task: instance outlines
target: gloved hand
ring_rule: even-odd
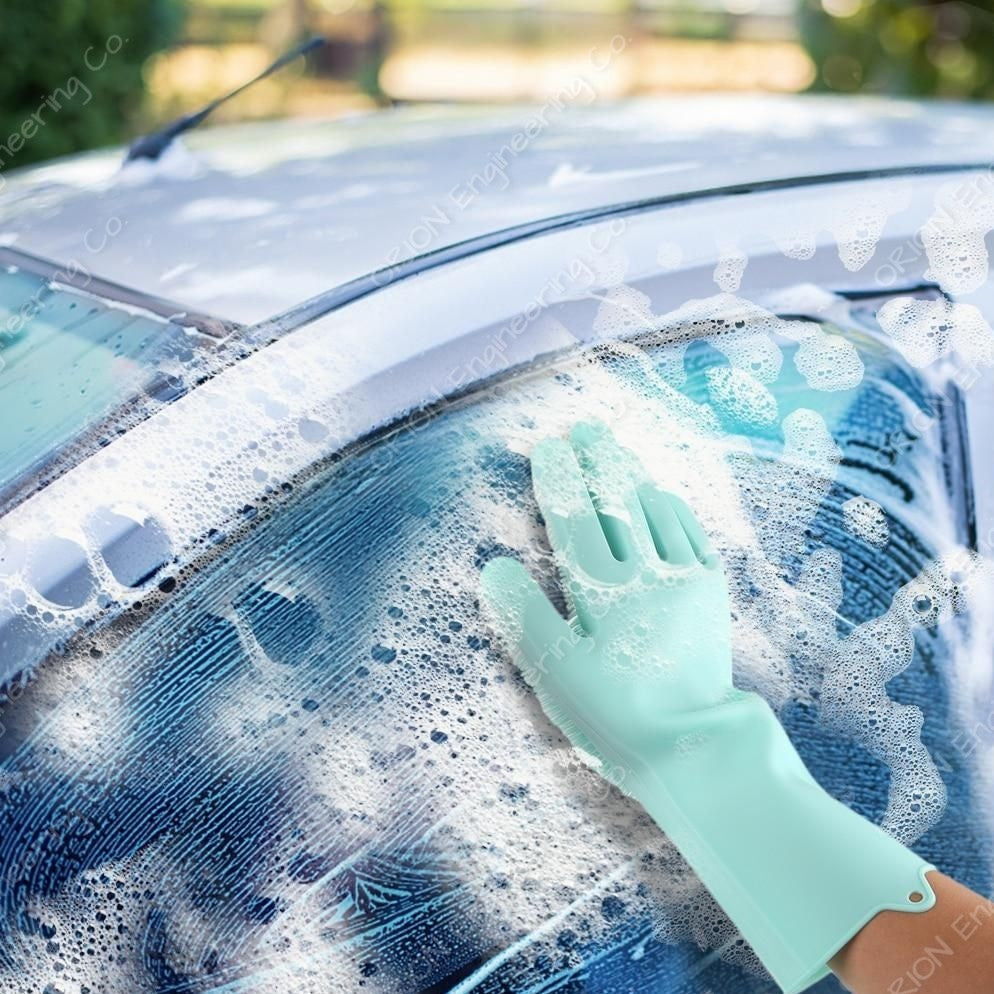
[[[785,991],[800,992],[829,973],[827,963],[876,913],[887,909],[918,912],[934,906],[935,897],[925,875],[933,867],[823,791],[810,775],[772,711],[758,695],[739,691],[733,686],[728,594],[720,565],[706,536],[686,504],[655,486],[634,454],[618,445],[603,425],[579,424],[571,431],[571,444],[552,438],[539,443],[532,454],[533,487],[544,517],[573,620],[564,620],[521,564],[505,557],[486,564],[482,579],[484,599],[506,644],[550,717],[574,744],[624,776],[622,785],[664,829]]]

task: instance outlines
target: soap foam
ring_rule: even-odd
[[[406,940],[380,953],[374,940],[357,941],[355,920],[390,936],[391,910],[420,888],[458,921],[470,957],[472,936],[484,936],[482,948],[524,946],[578,964],[582,944],[608,940],[620,919],[645,917],[666,941],[684,940],[752,970],[759,969],[720,910],[642,809],[624,794],[624,771],[608,771],[614,786],[593,778],[591,754],[570,748],[501,651],[485,650],[477,604],[481,545],[514,550],[547,585],[554,574],[547,542],[515,463],[501,470],[499,458],[528,455],[541,438],[565,434],[578,419],[603,419],[643,460],[651,477],[692,505],[723,557],[729,582],[738,683],[760,690],[777,707],[820,700],[820,720],[862,746],[891,770],[885,828],[910,843],[939,820],[945,799],[941,778],[921,741],[922,713],[889,698],[886,683],[913,662],[914,630],[939,623],[961,606],[959,589],[985,566],[971,559],[959,574],[942,558],[898,591],[887,613],[839,635],[843,561],[833,548],[811,548],[810,528],[837,481],[842,452],[822,414],[806,406],[783,412],[771,387],[783,367],[783,342],[812,346],[798,367],[814,390],[838,388],[818,350],[849,354],[805,322],[788,322],[729,294],[690,303],[672,316],[655,317],[648,297],[633,288],[614,288],[597,314],[604,335],[651,325],[635,342],[603,344],[544,372],[511,380],[456,416],[384,440],[383,446],[417,445],[420,431],[435,431],[469,469],[456,477],[422,476],[410,543],[363,553],[383,568],[360,600],[287,557],[241,565],[272,597],[315,604],[318,634],[351,625],[369,645],[347,670],[317,686],[308,662],[322,659],[324,635],[299,646],[294,666],[281,663],[231,590],[168,603],[159,622],[142,628],[103,658],[71,653],[39,679],[45,729],[6,768],[13,782],[98,779],[131,761],[135,731],[158,718],[155,703],[131,697],[128,681],[161,666],[161,640],[205,610],[228,624],[247,665],[198,700],[178,742],[218,777],[248,770],[281,780],[282,821],[253,872],[266,920],[246,929],[243,909],[193,900],[205,839],[148,840],[133,856],[76,877],[29,907],[60,950],[51,952],[43,933],[12,933],[1,964],[22,990],[141,990],[150,894],[168,913],[160,939],[162,961],[173,971],[230,978],[264,989],[276,980],[289,991],[342,990],[410,991],[446,951]],[[679,392],[688,342],[704,338],[729,362],[707,378],[709,397],[700,404]],[[781,432],[784,448],[773,458],[720,425],[727,414]],[[283,454],[276,443],[236,471],[280,480]],[[289,871],[302,843],[328,858],[313,875]],[[876,536],[857,497],[846,518],[861,538]],[[286,413],[265,394],[248,394],[231,404],[247,402],[276,420]],[[217,478],[205,484],[204,500],[229,500],[240,491]],[[100,913],[92,955],[77,944]],[[847,385],[863,370],[851,358],[842,364]],[[430,887],[465,895],[450,908]],[[388,862],[399,851],[419,872]],[[33,854],[32,873],[43,873],[44,853]],[[176,510],[176,520],[196,518],[193,507]]]

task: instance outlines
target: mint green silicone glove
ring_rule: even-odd
[[[532,455],[533,483],[574,618],[572,625],[562,618],[520,562],[502,557],[487,564],[482,576],[483,594],[500,633],[548,715],[576,746],[598,758],[605,770],[622,771],[623,786],[664,829],[786,993],[800,992],[829,973],[827,962],[878,912],[889,909],[920,913],[936,902],[925,874],[933,867],[823,791],[810,775],[769,706],[757,695],[736,690],[732,682],[730,611],[724,576],[709,541],[686,504],[652,484],[637,458],[599,425],[579,424],[571,432],[571,444],[555,438],[539,442]]]

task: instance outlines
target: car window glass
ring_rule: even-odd
[[[835,300],[831,319],[775,312],[724,293],[539,368],[509,374],[426,417],[399,422],[315,471],[274,513],[249,508],[242,533],[196,568],[162,578],[157,610],[87,639],[39,674],[4,710],[0,868],[9,885],[0,896],[0,975],[30,977],[39,990],[287,991],[766,991],[770,984],[674,849],[624,791],[608,785],[551,725],[492,637],[478,606],[478,571],[494,555],[520,556],[562,606],[542,526],[531,495],[527,455],[535,441],[583,417],[607,419],[661,483],[691,502],[722,553],[733,596],[737,683],[770,699],[821,784],[967,884],[983,889],[992,869],[989,830],[976,797],[983,780],[961,738],[963,718],[953,676],[971,665],[976,599],[990,588],[985,565],[964,548],[974,540],[962,381],[900,346],[898,308],[940,317],[946,303],[927,291],[893,303]]]
[[[46,466],[82,433],[97,426],[112,413],[118,415],[104,442],[127,426],[126,403],[139,396],[150,406],[171,396],[170,377],[182,379],[184,364],[191,360],[196,334],[151,313],[113,304],[14,268],[0,269],[0,405],[5,423],[0,438],[0,496],[34,474],[44,473]]]

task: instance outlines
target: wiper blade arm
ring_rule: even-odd
[[[325,38],[316,35],[280,57],[255,77],[231,91],[212,101],[199,111],[181,116],[156,131],[138,138],[130,145],[124,162],[140,159],[156,160],[179,134],[199,126],[217,107],[241,93],[254,84],[274,73],[298,58],[325,44]]]

